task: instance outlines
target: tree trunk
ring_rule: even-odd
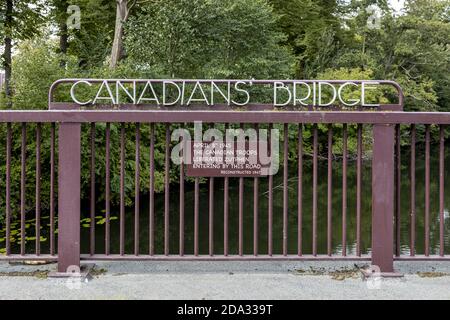
[[[114,40],[113,43],[111,55],[110,68],[113,69],[116,67],[123,55],[123,24],[127,18],[128,14],[127,0],[117,0],[117,6],[115,26]]]
[[[68,46],[68,40],[67,11],[68,4],[67,0],[60,0],[53,2],[55,3],[55,7],[56,21],[58,25],[59,47],[59,52],[63,55],[60,61],[60,65],[63,69],[67,63],[65,56],[67,52]]]
[[[61,21],[60,23],[59,40],[60,53],[64,55],[66,55],[68,47],[68,30],[67,25],[65,21]],[[67,66],[66,65],[66,61],[65,57],[63,57],[60,62],[60,66],[63,67]]]
[[[4,55],[3,53],[4,61],[3,65],[5,72],[5,92],[7,99],[11,98],[12,94],[10,84],[12,72],[11,65],[12,67],[12,27],[13,21],[12,17],[13,9],[13,0],[6,0],[6,10],[5,27],[4,50]],[[10,101],[8,101],[8,106],[10,105]]]

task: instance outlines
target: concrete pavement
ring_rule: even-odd
[[[86,283],[73,279],[46,279],[47,272],[55,269],[55,264],[36,266],[12,265],[0,262],[0,299],[94,299],[98,300],[127,299],[260,299],[267,300],[288,299],[450,299],[450,262],[406,262],[396,263],[396,269],[405,274],[404,278],[363,281],[353,263],[343,262],[192,262],[185,262],[97,262],[93,279]]]

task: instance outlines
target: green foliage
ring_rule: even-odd
[[[41,39],[33,39],[21,43],[18,48],[18,54],[14,57],[12,85],[14,89],[13,103],[14,109],[47,109],[47,96],[48,88],[54,80],[65,77],[68,71],[59,67],[60,56],[55,53],[54,45]],[[19,215],[21,163],[20,159],[22,143],[21,136],[22,131],[21,124],[13,124],[11,129],[13,138],[11,148],[12,152],[11,167],[11,209],[14,216]],[[34,199],[36,180],[36,125],[27,125],[26,139],[27,143],[26,152],[27,159],[26,168],[26,211],[32,210],[35,205]],[[50,125],[42,125],[42,131],[41,160],[42,176],[49,177],[50,171]],[[50,179],[41,179],[41,204],[43,209],[48,208],[50,199]],[[0,141],[6,141],[7,127],[3,124],[0,128]],[[0,172],[6,172],[6,164],[4,160],[0,165]],[[5,190],[5,179],[0,179],[0,189]],[[5,208],[5,197],[0,197],[0,207]],[[1,105],[2,110],[6,107]]]
[[[65,58],[68,62],[66,68],[61,68],[60,63],[62,56],[56,53],[57,46],[55,42],[46,41],[40,38],[22,42],[19,46],[18,53],[13,60],[13,74],[12,83],[15,93],[13,100],[14,109],[48,109],[47,101],[48,93],[48,89],[55,80],[71,76],[76,76],[77,72],[76,57],[66,56]]]
[[[55,80],[62,78],[88,77],[97,78],[133,77],[138,75],[125,64],[120,65],[117,69],[113,70],[106,68],[92,68],[89,73],[78,69],[75,57],[66,56],[67,65],[64,69],[60,67],[61,55],[56,53],[56,44],[39,39],[22,42],[19,48],[19,52],[15,57],[13,67],[13,85],[15,89],[14,104],[14,109],[48,109],[47,102],[48,89]],[[21,133],[21,124],[13,124],[12,133],[11,189],[12,214],[18,216],[20,209]],[[27,125],[26,196],[26,211],[33,210],[35,204],[34,200],[36,172],[36,125]],[[41,179],[41,205],[44,210],[49,208],[50,192],[50,125],[42,125],[41,165],[42,175],[46,179]],[[120,181],[120,124],[111,124],[111,200],[113,205],[119,203]],[[126,204],[130,206],[133,202],[135,161],[134,156],[135,149],[134,138],[135,126],[130,124],[126,130],[126,152],[125,175]],[[105,180],[98,177],[105,177],[105,123],[98,123],[96,133],[96,170],[98,194],[97,201],[103,201],[105,193]],[[90,130],[89,125],[84,125],[82,132],[82,166],[81,170],[82,198],[87,199],[90,189]],[[164,141],[165,127],[159,124],[155,129],[155,169],[155,191],[160,193],[163,189],[164,176],[163,172],[164,154]],[[141,127],[141,139],[142,145],[140,166],[141,174],[141,191],[147,191],[149,183],[149,149],[150,129],[148,125]],[[59,102],[68,98],[68,90],[57,90],[56,95]],[[6,141],[6,126],[0,126],[0,141]],[[0,167],[0,172],[6,172],[6,162],[1,162]],[[171,170],[171,180],[178,178],[176,170]],[[0,179],[0,189],[5,190],[5,179]],[[0,196],[0,207],[5,207],[5,198]]]
[[[71,36],[69,40],[69,54],[77,57],[80,67],[87,71],[90,68],[102,66],[110,53],[114,32],[114,25],[116,9],[116,1],[104,0],[79,0],[75,3],[79,6],[82,14],[81,19],[81,28],[70,31]]]
[[[19,52],[15,57],[13,67],[14,72],[13,83],[16,93],[14,100],[14,109],[48,109],[47,102],[48,89],[55,80],[62,78],[90,77],[95,78],[114,78],[137,77],[138,73],[125,64],[120,65],[117,69],[111,70],[105,67],[101,68],[92,68],[89,72],[77,69],[76,57],[65,56],[67,63],[64,69],[60,67],[61,55],[56,53],[56,43],[36,39],[23,42],[19,48]],[[21,133],[21,124],[13,124],[12,129],[12,150],[11,173],[12,180],[11,189],[11,195],[12,215],[17,216],[20,211]],[[36,172],[36,125],[27,125],[26,196],[26,211],[33,210],[35,204],[34,200]],[[135,124],[128,124],[125,131],[125,152],[126,156],[125,169],[125,183],[124,188],[126,193],[125,202],[127,206],[132,205],[134,200],[135,140]],[[111,181],[111,201],[113,205],[119,204],[120,188],[120,124],[111,124],[111,165],[110,169]],[[50,125],[42,125],[41,166],[42,175],[41,184],[41,205],[44,210],[49,208],[50,193]],[[96,127],[96,148],[95,152],[96,168],[97,202],[104,202],[105,190],[105,135],[106,123],[99,123]],[[155,192],[162,192],[164,187],[165,125],[156,125],[155,130]],[[82,198],[87,200],[90,190],[90,125],[84,125],[82,129],[81,146],[82,165],[81,170]],[[142,125],[140,129],[141,134],[140,189],[144,192],[148,191],[150,172],[149,163],[150,125]],[[68,91],[63,88],[55,93],[59,102],[68,99]],[[177,168],[172,168],[169,175],[172,182],[179,178]],[[0,141],[6,141],[6,126],[0,126]],[[5,190],[5,179],[0,179],[0,189]],[[6,172],[6,162],[0,165],[0,172]],[[0,207],[5,207],[5,198],[0,196]]]
[[[0,1],[0,36],[2,39],[6,36],[10,37],[15,40],[24,40],[33,38],[35,35],[39,34],[40,28],[45,22],[45,2],[38,0],[13,0],[12,20],[12,24],[10,28],[5,25],[6,15],[6,1]]]
[[[153,1],[126,24],[126,46],[129,62],[133,63],[141,70],[154,75],[184,78],[194,77],[199,78],[256,78],[289,77],[292,60],[287,50],[279,46],[279,42],[283,39],[283,35],[276,30],[276,16],[264,0],[238,0],[232,1],[212,0]]]
[[[448,18],[449,0],[433,1],[411,0],[407,3],[405,15],[394,16],[390,11],[385,9],[380,29],[367,29],[367,13],[361,3],[356,7],[354,1],[350,6],[358,11],[353,17],[346,19],[346,23],[352,32],[352,36],[346,44],[338,53],[333,67],[346,67],[350,68],[358,66],[363,69],[369,69],[373,71],[373,77],[377,79],[391,79],[399,82],[405,93],[407,110],[445,110],[449,97],[449,78],[448,71],[450,66],[449,41],[450,26]]]
[[[341,39],[345,34],[340,26],[340,21],[336,11],[338,10],[337,1],[331,0],[271,0],[270,2],[273,6],[276,13],[280,15],[279,26],[283,32],[287,35],[285,45],[293,51],[296,57],[296,65],[294,71],[297,78],[311,78],[315,77],[317,73],[322,71],[329,67],[335,56],[335,52],[340,45]]]
[[[318,79],[327,80],[369,80],[374,79],[374,72],[370,69],[364,70],[360,68],[354,68],[350,69],[346,68],[341,68],[337,69],[328,69],[323,72],[319,73],[317,76]],[[365,95],[365,103],[381,103],[385,104],[390,102],[389,95],[396,94],[395,90],[390,85],[386,88],[379,86],[374,90],[366,90]],[[348,87],[342,90],[342,97],[344,101],[350,101],[353,99],[361,100],[361,91],[353,87]]]

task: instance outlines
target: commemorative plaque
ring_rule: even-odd
[[[191,141],[190,160],[186,167],[186,175],[193,177],[251,177],[266,176],[271,174],[273,166],[273,162],[269,154],[266,141],[256,141],[252,142],[248,141],[240,142],[235,141],[231,142],[197,142]]]

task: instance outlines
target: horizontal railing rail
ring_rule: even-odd
[[[24,111],[20,110],[10,111],[0,110],[0,122],[58,122],[77,123],[100,122],[112,122],[119,123],[123,122],[142,123],[182,123],[199,121],[221,123],[295,123],[348,123],[381,124],[450,124],[450,112],[381,112],[377,111],[371,112],[340,111],[336,112],[314,111],[297,112],[281,111],[218,111],[214,112],[202,111],[171,111],[149,110],[112,111],[96,110],[64,111]]]

